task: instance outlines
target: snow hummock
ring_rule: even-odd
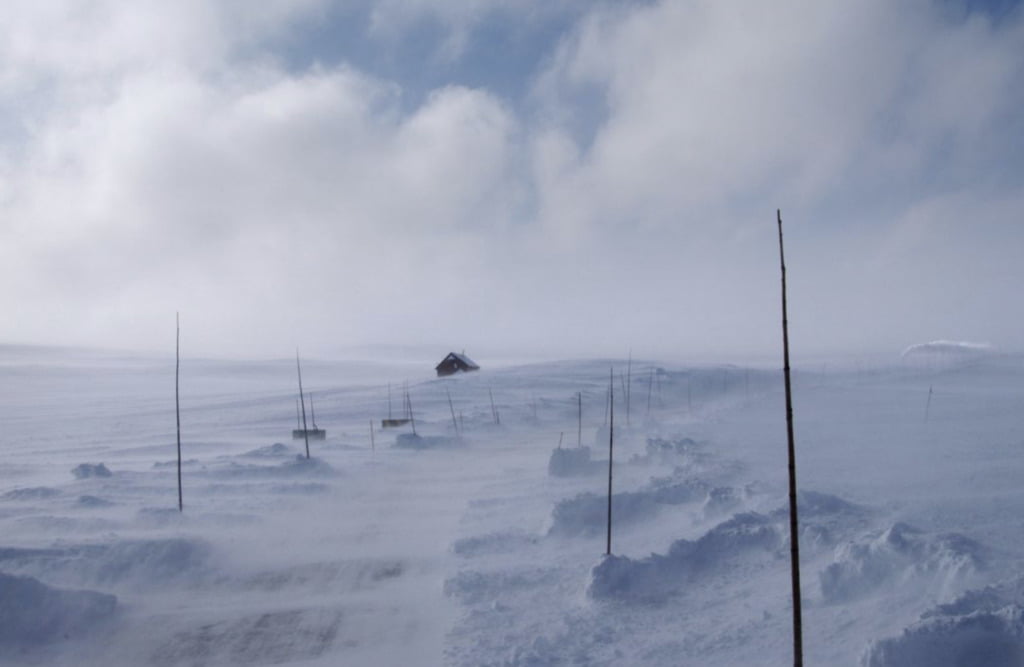
[[[988,343],[983,343],[964,341],[937,340],[929,342],[914,344],[907,347],[901,352],[901,358],[908,361],[916,360],[931,361],[944,361],[950,363],[980,358],[992,354],[995,349]]]
[[[24,648],[57,640],[88,631],[90,627],[112,615],[117,604],[116,596],[89,590],[67,590],[51,587],[32,577],[12,575],[0,572],[0,658],[12,648]]]
[[[910,579],[924,577],[934,578],[944,585],[952,587],[961,579],[972,576],[985,566],[981,545],[961,534],[929,535],[899,521],[881,532],[842,545],[836,550],[835,561],[818,574],[823,598],[832,603],[847,601],[886,585],[905,585]]]
[[[83,463],[72,469],[72,474],[78,479],[84,479],[92,477],[111,477],[113,473],[102,463],[97,464]]]
[[[861,662],[867,667],[959,667],[963,665],[983,665],[987,667],[1018,667],[1024,663],[1024,580],[1019,579],[1009,583],[967,592],[951,603],[940,605],[924,613],[920,620],[907,627],[899,636],[876,641],[865,653]]]

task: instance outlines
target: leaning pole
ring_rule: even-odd
[[[786,281],[786,272],[784,258],[781,212],[779,208],[777,215],[780,257],[782,302],[782,315],[784,374],[788,452],[790,536],[793,624],[794,667],[803,667],[802,645],[802,624],[798,534],[797,494],[792,398],[788,332]]]
[[[182,481],[181,427],[180,418],[179,384],[180,364],[180,323],[179,314],[176,312],[176,352],[175,385],[176,419],[177,431],[177,472],[179,512],[183,512]]]

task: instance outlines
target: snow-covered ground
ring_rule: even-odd
[[[785,439],[781,372],[760,368],[632,362],[627,420],[623,359],[499,366],[455,378],[434,379],[430,362],[304,362],[304,380],[328,439],[310,442],[312,460],[290,433],[296,422],[294,362],[182,361],[183,512],[177,512],[173,359],[5,346],[0,349],[0,663],[34,665],[765,665],[791,662]],[[794,377],[806,664],[921,667],[1024,665],[1024,361],[987,351],[960,359],[895,358],[890,366],[801,366]],[[606,392],[610,367],[616,377],[613,557],[604,558],[607,464]],[[417,426],[383,430],[390,383],[394,416],[399,416],[406,382]],[[582,393],[583,428],[577,432],[577,391]]]

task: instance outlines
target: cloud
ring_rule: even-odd
[[[0,50],[0,108],[9,110],[0,162],[1,307],[13,314],[0,335],[5,340],[151,346],[168,337],[171,312],[180,309],[198,350],[266,355],[295,345],[328,353],[348,344],[428,342],[457,347],[616,354],[627,348],[677,356],[773,351],[778,307],[774,208],[783,207],[791,272],[794,339],[806,350],[873,347],[897,352],[909,343],[940,338],[989,340],[998,346],[1018,344],[1019,319],[1005,307],[1024,275],[1011,251],[1024,241],[1021,188],[1024,19],[1020,16],[954,15],[933,2],[787,3],[739,8],[715,2],[564,4],[543,11],[535,3],[371,3],[371,29],[381,50],[428,20],[440,31],[434,47],[449,79],[410,99],[419,71],[413,67],[384,78],[334,54],[298,68],[279,48],[297,41],[318,17],[353,18],[329,2],[263,3],[253,11],[225,2],[7,5]],[[462,81],[492,12],[520,25],[520,38],[544,56],[529,60],[527,93],[513,98],[507,81]]]

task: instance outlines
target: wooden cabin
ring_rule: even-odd
[[[448,376],[460,372],[467,372],[479,370],[479,366],[464,354],[450,352],[435,368],[438,377]]]

